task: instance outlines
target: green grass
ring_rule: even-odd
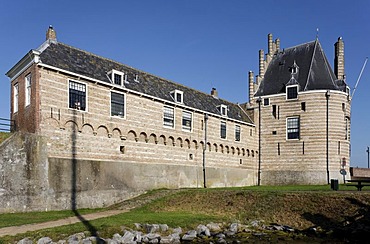
[[[13,236],[0,237],[0,243],[12,243],[27,237],[31,237],[35,242],[40,238],[47,236],[51,238],[55,241],[66,238],[71,235],[76,233],[85,232],[87,236],[95,233],[104,238],[111,237],[116,233],[121,233],[123,226],[134,229],[134,223],[162,223],[166,224],[170,227],[195,228],[199,223],[220,222],[225,221],[225,218],[212,216],[203,214],[196,214],[184,212],[161,212],[157,213],[145,210],[145,208],[141,208],[129,212],[105,218],[90,221],[86,223],[80,223],[37,231],[20,234]]]
[[[0,214],[0,228],[12,226],[16,226],[35,223],[40,223],[75,216],[74,212],[70,210],[63,211],[58,211],[38,212],[16,213],[8,213]],[[81,214],[85,214],[102,211],[102,209],[82,209],[77,211]]]
[[[303,213],[315,214],[318,209],[323,205],[327,206],[325,214],[344,211],[351,208],[346,198],[356,196],[366,203],[369,195],[364,191],[358,194],[355,187],[340,186],[338,191],[332,191],[329,185],[314,186],[310,185],[307,186],[258,186],[227,188],[185,189],[177,193],[160,198],[132,211],[109,217],[76,224],[20,234],[13,237],[6,237],[0,238],[0,243],[13,243],[29,236],[35,241],[42,237],[48,236],[55,241],[67,238],[69,235],[85,231],[87,236],[96,232],[103,238],[111,237],[115,233],[122,233],[122,226],[134,229],[134,223],[164,223],[172,227],[180,226],[185,229],[195,228],[198,224],[205,224],[211,222],[220,222],[247,221],[257,219],[276,222],[285,218],[285,212],[289,213],[292,221],[299,221]],[[25,224],[44,222],[74,216],[73,211],[52,211],[48,212],[17,213],[9,214],[0,214],[0,227],[13,226]],[[80,215],[103,210],[105,209],[79,210]],[[333,201],[337,207],[345,203],[343,209],[333,210]],[[156,191],[149,191],[146,195],[153,195]],[[107,209],[120,208],[118,204]],[[328,216],[332,219],[336,216]],[[139,199],[146,196],[142,195]]]
[[[0,144],[6,139],[11,136],[11,133],[7,132],[0,132]]]

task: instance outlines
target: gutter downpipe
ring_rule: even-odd
[[[258,145],[259,149],[258,158],[258,181],[257,185],[260,186],[261,182],[261,101],[262,101],[260,96],[257,100],[258,106],[258,120],[259,122],[258,129],[259,137],[258,135],[259,140]]]
[[[327,184],[330,184],[329,177],[330,179],[329,170],[329,102],[330,92],[329,90],[325,93],[326,101],[326,162],[327,180]]]
[[[203,178],[204,188],[207,188],[206,183],[206,167],[205,169],[206,161],[206,156],[207,140],[207,128],[208,114],[204,114],[204,127],[205,125],[204,130],[205,130],[204,139],[205,143],[204,141],[203,156]]]

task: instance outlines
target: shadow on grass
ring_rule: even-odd
[[[367,239],[370,232],[370,205],[362,202],[354,198],[347,197],[346,200],[354,207],[353,214],[345,216],[342,216],[343,221],[337,221],[333,219],[327,217],[322,214],[305,213],[301,216],[315,225],[306,231],[310,234],[319,235],[323,236],[336,238],[343,241],[347,241],[354,242],[363,241]],[[318,232],[312,231],[315,229],[319,229],[316,227],[319,227],[323,230]]]

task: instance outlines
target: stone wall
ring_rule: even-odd
[[[258,154],[255,126],[216,115],[210,115],[206,123],[203,112],[180,105],[171,104],[121,89],[93,82],[48,69],[31,66],[32,77],[36,77],[32,88],[34,98],[30,107],[39,109],[32,116],[22,109],[12,116],[20,123],[19,132],[1,146],[1,189],[0,212],[81,208],[102,207],[121,201],[146,190],[158,188],[203,187],[203,163],[206,170],[206,187],[225,187],[255,185]],[[87,89],[87,110],[83,111],[69,108],[68,80],[85,84]],[[125,95],[126,114],[123,118],[110,116],[110,96],[112,89]],[[163,127],[163,106],[170,106],[174,108],[174,128]],[[192,131],[185,131],[182,127],[182,114],[184,110],[192,112]],[[220,124],[223,120],[227,125],[226,139],[220,139]],[[241,141],[235,140],[235,125],[241,126]],[[25,79],[21,75],[15,82],[21,82]],[[207,144],[205,140],[205,129],[207,125]]]
[[[326,99],[325,95],[326,91],[301,92],[296,100],[286,100],[285,94],[270,96],[270,105],[264,106],[262,100],[261,109],[261,141],[262,145],[261,156],[261,184],[323,184],[327,183],[326,153]],[[343,158],[345,158],[346,162],[345,168],[348,172],[350,147],[349,134],[349,128],[350,104],[345,93],[332,91],[329,100],[329,177],[343,180],[339,172],[342,168]],[[295,140],[287,140],[286,128],[287,118],[298,115],[300,119],[300,138]],[[255,114],[258,115],[258,106],[255,110]],[[275,106],[275,115],[273,112],[273,105]]]
[[[74,158],[86,160],[114,160],[134,163],[179,165],[197,167],[202,165],[204,156],[203,150],[206,146],[205,158],[206,166],[224,168],[246,169],[251,170],[255,169],[257,161],[258,149],[256,142],[255,126],[240,123],[220,116],[209,116],[207,123],[207,145],[205,145],[205,127],[204,114],[179,105],[165,104],[161,101],[144,97],[133,93],[117,90],[125,95],[126,114],[124,118],[110,116],[110,93],[112,87],[108,87],[87,81],[78,81],[87,85],[87,111],[81,111],[68,108],[68,81],[77,78],[44,69],[40,71],[41,99],[41,117],[40,134],[48,138],[48,149],[50,157],[59,158]],[[163,126],[163,106],[169,106],[174,108],[174,129]],[[182,111],[191,111],[193,119],[191,131],[182,130]],[[225,121],[227,125],[227,139],[220,139],[220,121]],[[235,125],[241,126],[241,141],[235,141]],[[248,180],[248,184],[254,184],[254,180]],[[254,177],[245,176],[249,179]]]
[[[203,172],[201,165],[187,165],[153,162],[139,163],[134,160],[117,161],[101,160],[88,160],[73,158],[62,158],[48,157],[46,138],[34,134],[16,133],[0,145],[0,212],[35,211],[82,208],[94,208],[107,206],[129,198],[150,189],[165,188],[198,187],[203,187]],[[206,171],[207,186],[214,187],[243,186],[248,185],[255,181],[255,170],[244,168],[235,168],[213,167],[207,166]]]
[[[40,210],[46,210],[50,197],[48,193],[48,177],[47,173],[48,167],[47,160],[46,141],[44,138],[30,134],[19,133],[15,133],[0,145],[0,212]]]

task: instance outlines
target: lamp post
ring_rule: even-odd
[[[331,183],[329,181],[330,176],[329,175],[329,102],[330,92],[328,89],[325,95],[326,99],[326,162],[327,180],[327,184]]]
[[[204,114],[204,140],[203,157],[203,183],[204,188],[207,188],[206,181],[206,155],[207,139],[207,128],[208,114]]]
[[[259,148],[258,159],[258,184],[256,185],[260,186],[261,178],[261,104],[262,100],[260,96],[257,100],[259,112],[258,113],[258,118],[259,116],[258,122],[259,120],[258,125],[259,123],[258,127],[259,137],[258,135],[259,140],[258,144]]]
[[[368,146],[366,151],[368,156],[368,168],[370,168],[370,164],[369,155],[370,150],[369,152],[369,146]]]

